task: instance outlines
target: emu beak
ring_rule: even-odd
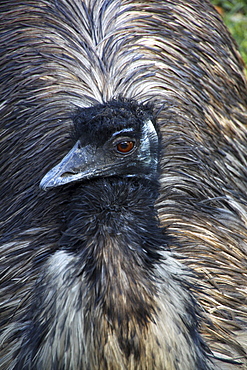
[[[94,176],[98,176],[101,174],[106,172],[109,168],[105,163],[102,163],[102,153],[98,153],[90,144],[82,148],[79,145],[79,140],[75,145],[61,161],[61,162],[51,169],[42,179],[40,183],[40,189],[45,190],[77,181],[90,178]],[[99,166],[99,162],[101,162],[101,166]]]

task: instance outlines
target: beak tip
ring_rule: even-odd
[[[39,187],[41,190],[46,191],[47,191],[47,190],[49,186],[48,187],[46,181],[44,181],[44,177],[40,182]]]
[[[44,191],[46,191],[50,188],[53,188],[55,184],[54,179],[53,172],[52,174],[50,170],[49,172],[45,174],[45,175],[41,180],[39,186],[40,189]]]

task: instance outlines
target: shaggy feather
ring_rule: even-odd
[[[161,224],[172,237],[172,243],[167,240],[177,259],[194,270],[202,288],[194,293],[205,314],[200,329],[203,338],[217,357],[227,362],[218,361],[220,369],[243,369],[247,366],[246,251],[247,247],[246,142],[247,105],[246,82],[243,71],[243,65],[235,45],[216,12],[208,1],[189,0],[150,1],[138,0],[22,0],[2,0],[0,4],[0,110],[1,124],[0,191],[2,199],[0,207],[1,285],[1,369],[15,368],[23,334],[28,332],[25,321],[28,307],[33,307],[41,276],[41,296],[36,304],[39,315],[41,306],[47,313],[56,304],[65,313],[85,296],[86,285],[77,275],[77,257],[66,246],[61,251],[57,241],[66,242],[65,224],[68,217],[67,211],[74,196],[74,187],[66,186],[61,190],[53,189],[46,193],[40,190],[39,183],[48,170],[58,163],[73,146],[73,114],[80,108],[91,107],[121,96],[135,100],[139,103],[151,103],[162,134],[161,183],[160,193],[156,206]],[[60,319],[60,327],[56,327],[56,321],[45,325],[48,333],[55,336],[54,342],[41,346],[35,364],[47,369],[58,360],[59,353],[70,353],[57,368],[65,369],[81,367],[80,362],[85,349],[85,368],[98,368],[104,356],[109,362],[100,368],[135,368],[135,355],[129,357],[129,363],[119,363],[120,345],[112,333],[103,353],[93,361],[88,347],[97,346],[104,337],[95,339],[95,326],[81,347],[82,334],[77,330],[85,325],[83,317],[75,313],[74,317],[64,315]],[[165,259],[163,268],[158,264],[152,279],[157,279],[160,301],[174,300],[173,311],[165,306],[160,307],[162,313],[170,312],[169,321],[175,310],[180,318],[185,311],[187,320],[193,305],[188,287],[184,280],[191,280],[178,261],[173,257]],[[157,368],[180,368],[173,362],[176,354],[188,349],[188,342],[182,340],[177,349],[172,342],[162,353],[171,353],[171,357],[157,354]],[[169,322],[161,321],[150,330],[163,341]],[[88,320],[105,333],[108,327],[98,322],[101,312],[98,306]],[[62,293],[63,284],[72,278],[62,297],[52,298],[53,288]],[[70,329],[79,341],[66,352],[72,337]],[[23,346],[22,358],[29,361],[35,352],[26,353]],[[152,295],[148,307],[155,309],[156,301]],[[193,369],[189,359],[180,369]],[[161,282],[171,280],[171,291]],[[141,326],[137,326],[138,335],[145,337]],[[51,288],[49,296],[45,296],[45,287]],[[146,363],[149,370],[154,366],[151,360]],[[161,254],[165,258],[169,253],[164,249]],[[64,340],[58,345],[61,334]],[[180,337],[175,329],[174,337]],[[188,307],[180,301],[189,302]],[[178,282],[174,277],[178,271]],[[188,354],[195,359],[194,353]]]

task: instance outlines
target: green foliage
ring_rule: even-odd
[[[223,19],[226,25],[230,31],[239,46],[240,52],[247,66],[247,0],[211,0],[212,4],[218,7],[221,11]]]

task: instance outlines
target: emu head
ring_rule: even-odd
[[[85,179],[96,177],[123,176],[130,177],[136,176],[144,178],[157,178],[159,143],[157,129],[152,121],[151,111],[143,106],[141,107],[134,103],[129,101],[113,101],[108,103],[89,108],[79,109],[74,118],[75,128],[74,136],[76,141],[75,145],[63,159],[43,177],[39,186],[45,190],[50,188]]]

